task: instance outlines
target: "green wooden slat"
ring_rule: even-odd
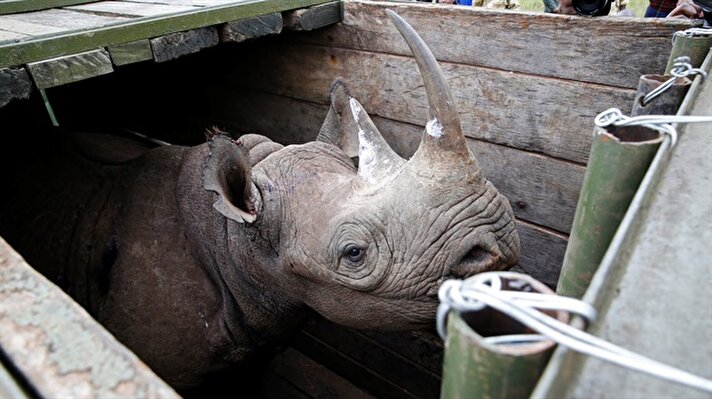
[[[89,3],[98,0],[0,0],[0,15],[24,12],[42,10],[52,8]]]
[[[19,65],[48,58],[81,52],[96,48],[119,44],[227,22],[260,15],[306,7],[329,2],[329,0],[249,0],[230,5],[211,7],[164,16],[149,17],[118,23],[95,29],[74,31],[54,36],[47,36],[17,43],[11,43],[0,46],[0,67]]]

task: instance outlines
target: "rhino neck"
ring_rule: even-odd
[[[207,154],[207,146],[200,146],[191,150],[182,168],[179,184],[179,202],[191,249],[198,261],[213,279],[223,301],[223,317],[225,326],[238,350],[237,356],[241,358],[258,348],[285,339],[298,330],[308,311],[302,304],[287,297],[280,288],[281,283],[275,262],[278,256],[271,248],[269,242],[255,225],[248,225],[231,221],[220,214],[212,207],[216,195],[203,189],[202,178],[203,163]]]

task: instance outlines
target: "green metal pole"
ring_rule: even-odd
[[[454,311],[449,313],[445,350],[441,398],[446,399],[495,399],[504,398],[511,399],[528,398],[547,362],[555,345],[552,341],[542,341],[534,343],[514,344],[494,344],[486,341],[484,336],[527,333],[524,327],[498,311],[489,308],[481,311],[460,314]],[[543,284],[531,278],[530,285],[538,292],[553,293],[550,289]],[[562,322],[568,322],[568,316],[560,311],[557,316]]]
[[[672,68],[675,58],[682,56],[686,56],[690,57],[690,64],[694,67],[699,67],[702,63],[710,50],[712,46],[712,36],[692,36],[690,37],[678,35],[673,35],[673,45],[669,59],[665,70],[665,74],[669,74]]]
[[[671,75],[642,75],[640,78],[636,98],[631,112],[631,116],[647,115],[675,115],[687,92],[692,83],[691,80],[685,77],[677,78],[669,88],[656,97],[643,104],[644,97],[669,79],[674,77]]]
[[[596,127],[588,163],[558,284],[556,293],[581,299],[606,250],[663,138],[659,132],[640,126],[632,126],[607,130]]]

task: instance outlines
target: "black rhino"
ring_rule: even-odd
[[[76,141],[65,154],[53,145],[50,157],[43,158],[10,183],[2,207],[0,231],[32,263],[69,292],[104,325],[174,387],[183,388],[197,384],[209,372],[251,359],[264,347],[283,340],[298,330],[313,311],[332,321],[351,327],[386,330],[413,329],[433,325],[439,284],[446,278],[463,278],[482,271],[507,269],[518,262],[520,247],[511,205],[481,174],[478,164],[466,145],[459,118],[441,70],[425,43],[401,17],[388,13],[413,51],[424,80],[431,114],[417,152],[407,162],[391,150],[363,108],[339,80],[331,88],[331,107],[315,142],[284,147],[256,134],[234,140],[216,131],[205,144],[194,147],[167,146],[154,149],[128,162],[98,162]]]

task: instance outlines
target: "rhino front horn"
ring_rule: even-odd
[[[477,163],[467,147],[466,141],[462,130],[458,113],[454,106],[454,102],[444,76],[434,56],[423,40],[405,20],[393,11],[385,10],[401,34],[412,51],[423,79],[429,105],[430,119],[426,125],[426,129],[417,152],[410,162],[423,162],[431,165],[442,160],[453,166],[459,166],[456,164],[467,164],[470,174],[473,168],[479,171]],[[453,163],[454,159],[462,162]]]

